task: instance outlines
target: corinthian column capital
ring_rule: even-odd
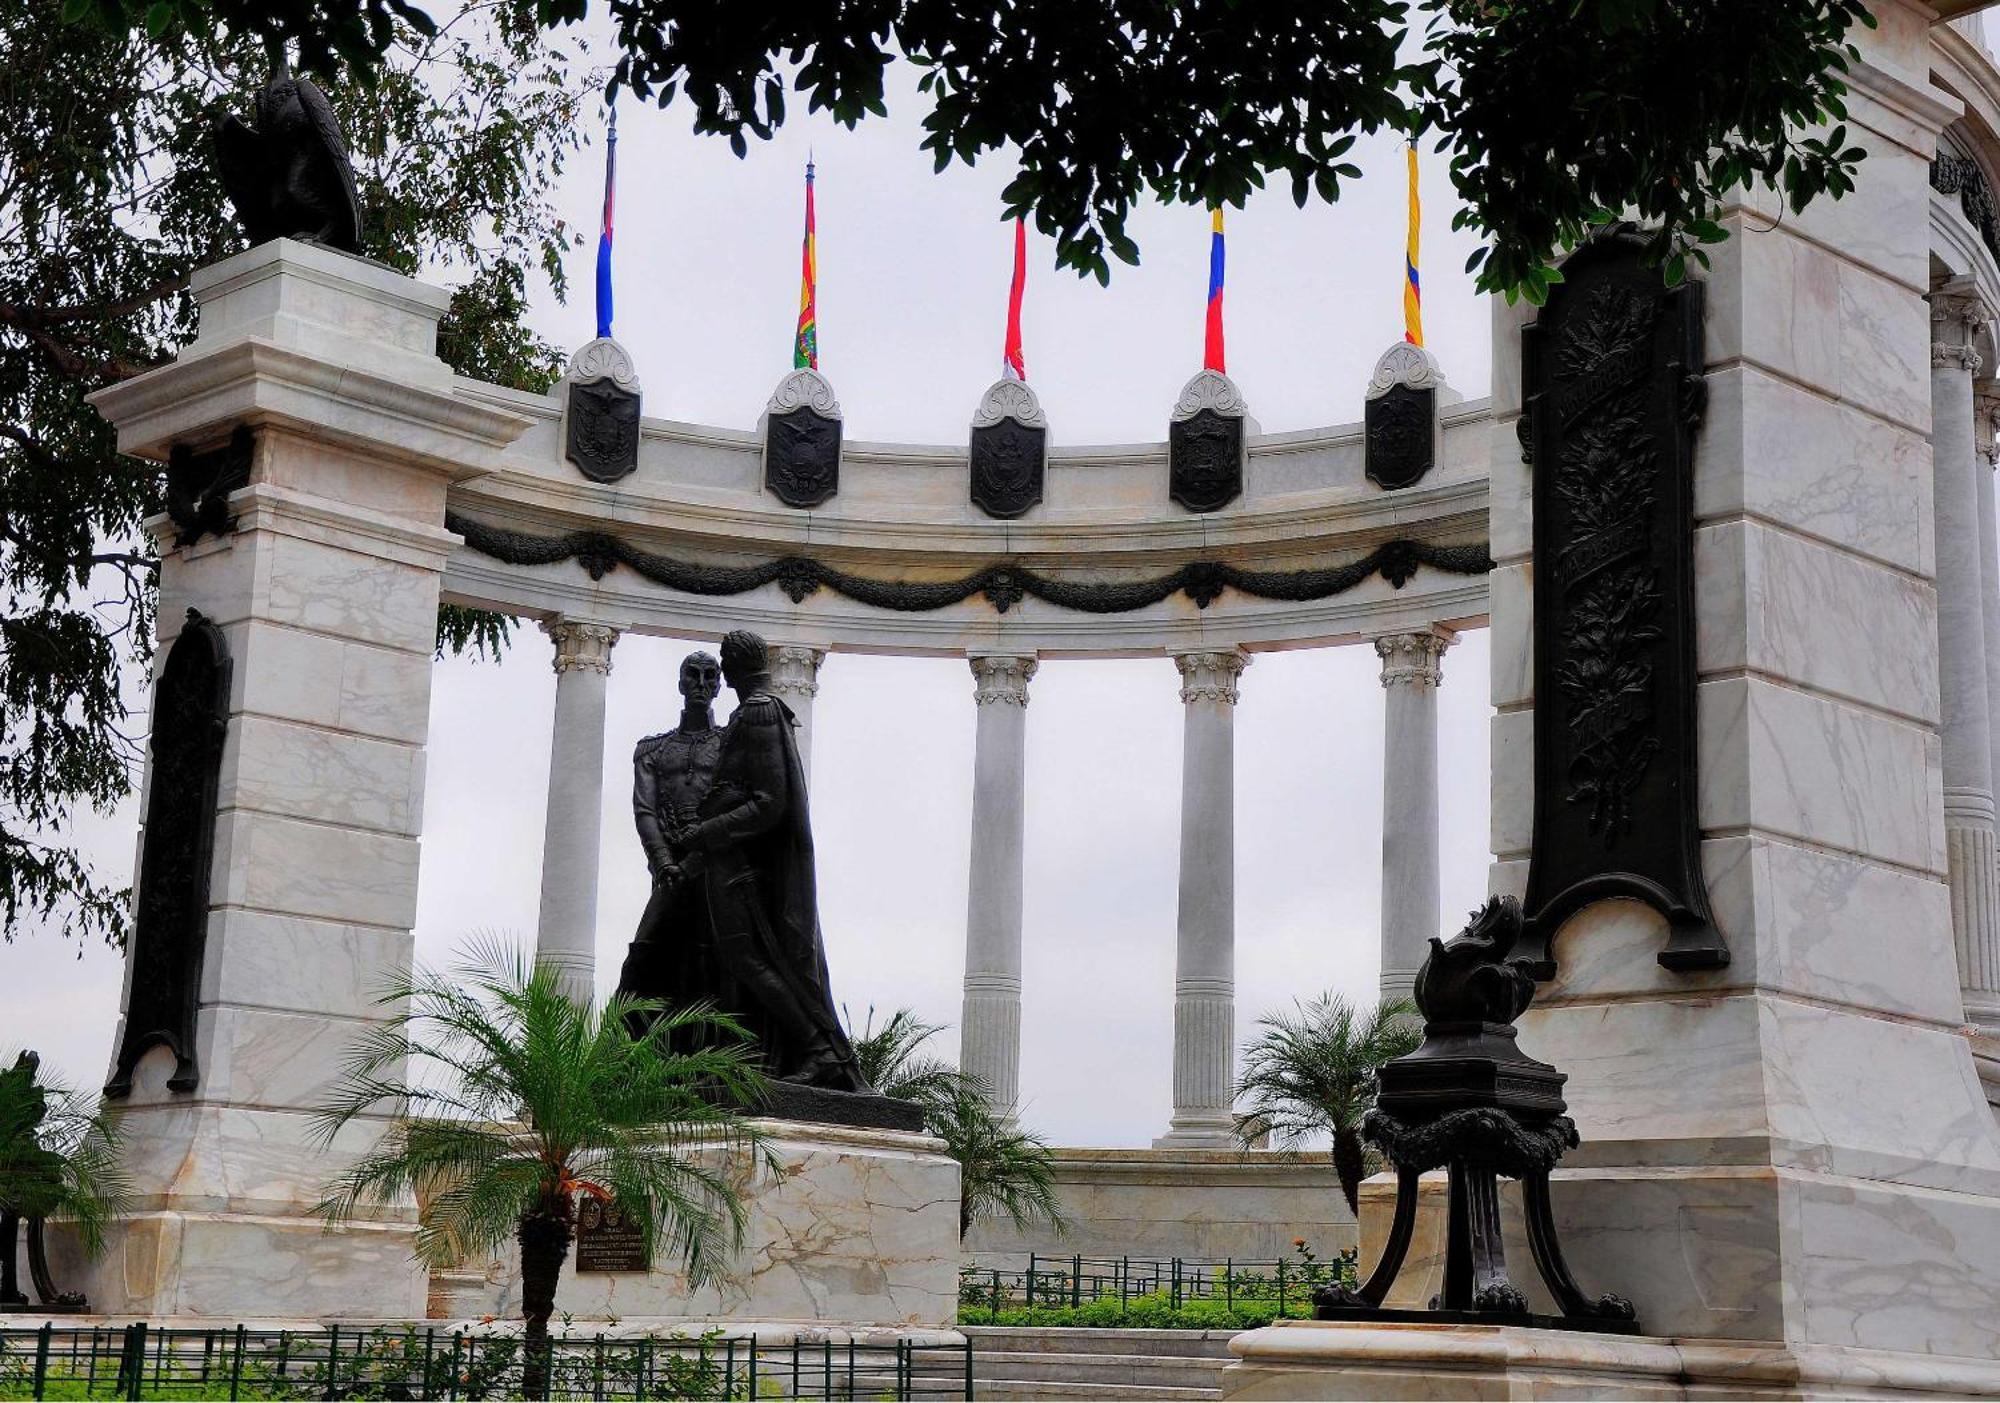
[[[612,665],[612,649],[620,635],[620,630],[607,625],[556,618],[542,621],[540,627],[555,644],[553,667],[557,674],[586,669],[609,676]]]
[[[1239,700],[1239,677],[1250,662],[1250,655],[1238,649],[1179,652],[1173,655],[1182,680],[1180,698],[1185,704],[1207,699],[1233,705]]]
[[[1437,687],[1442,681],[1441,659],[1444,652],[1455,640],[1456,635],[1441,629],[1385,635],[1374,639],[1374,646],[1381,660],[1380,680],[1385,689],[1401,685]]]
[[[1978,333],[1993,318],[1993,312],[1978,295],[1970,279],[1957,277],[1943,284],[1929,294],[1933,368],[1956,367],[1975,374],[1982,364],[1975,344]]]
[[[1032,655],[976,654],[968,658],[975,680],[975,703],[981,705],[1002,704],[1025,707],[1029,699],[1028,683],[1037,670],[1038,660]]]
[[[809,698],[816,696],[819,689],[817,674],[826,656],[826,650],[806,645],[781,644],[771,648],[770,690],[783,696]]]

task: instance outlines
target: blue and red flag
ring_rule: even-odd
[[[1204,368],[1226,374],[1223,311],[1225,268],[1224,219],[1222,209],[1219,205],[1212,208],[1211,252],[1206,313]]]
[[[614,106],[610,111],[606,153],[606,167],[602,222],[596,267],[596,303],[597,337],[608,338],[612,335],[613,310],[612,251],[613,245],[616,131],[615,110]]]

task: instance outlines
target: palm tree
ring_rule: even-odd
[[[922,1104],[927,1128],[943,1142],[961,1170],[960,1228],[962,1241],[976,1219],[1003,1212],[1020,1229],[1041,1219],[1060,1231],[1067,1229],[1055,1189],[1053,1158],[1045,1141],[1021,1128],[1013,1115],[993,1108],[984,1081],[922,1051],[924,1045],[943,1028],[923,1021],[909,1008],[897,1010],[876,1030],[872,1007],[864,1027],[852,1040],[863,1073],[882,1094]]]
[[[1247,1107],[1236,1115],[1237,1134],[1246,1144],[1267,1130],[1281,1144],[1295,1145],[1320,1134],[1331,1134],[1334,1168],[1350,1210],[1358,1215],[1358,1191],[1367,1166],[1360,1134],[1361,1121],[1376,1097],[1378,1067],[1413,1050],[1422,1039],[1414,1006],[1405,1000],[1385,1001],[1364,1012],[1337,994],[1330,993],[1259,1019],[1260,1034],[1244,1050],[1244,1068],[1236,1093]]]
[[[94,1258],[102,1252],[106,1225],[122,1213],[130,1192],[130,1181],[119,1163],[120,1136],[116,1117],[100,1111],[94,1098],[83,1096],[62,1082],[39,1080],[39,1056],[25,1050],[0,1076],[0,1213],[28,1220],[30,1264],[38,1294],[50,1291],[41,1257],[38,1220],[59,1217],[76,1233],[85,1255]],[[11,1239],[0,1244],[10,1255],[2,1273],[11,1286],[14,1273]]]
[[[716,1151],[763,1150],[760,1138],[730,1107],[757,1104],[765,1088],[747,1034],[737,1022],[705,1007],[671,1008],[652,1000],[615,998],[596,1010],[568,995],[562,970],[499,941],[476,943],[451,973],[418,972],[383,994],[399,1011],[352,1047],[334,1100],[318,1115],[318,1133],[326,1146],[356,1117],[388,1108],[400,1116],[381,1140],[330,1187],[318,1210],[332,1222],[348,1218],[365,1204],[419,1197],[418,1256],[428,1265],[446,1265],[466,1252],[501,1250],[510,1237],[519,1244],[525,1325],[523,1393],[540,1398],[547,1388],[550,1320],[559,1273],[574,1234],[576,1193],[615,1202],[656,1251],[670,1251],[697,1285],[711,1277],[725,1249],[741,1243],[746,1212]]]

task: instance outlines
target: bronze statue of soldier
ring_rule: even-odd
[[[804,772],[793,731],[797,722],[784,702],[771,693],[766,645],[757,635],[739,630],[723,639],[719,671],[739,700],[729,724],[717,732],[708,714],[715,691],[714,660],[696,653],[682,665],[681,688],[685,701],[680,728],[642,742],[636,758],[635,816],[656,884],[621,977],[621,992],[685,1003],[704,999],[739,1018],[756,1035],[765,1069],[774,1078],[803,1086],[872,1095],[833,1004],[817,912],[813,851]]]

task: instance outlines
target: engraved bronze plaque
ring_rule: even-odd
[[[1696,795],[1696,700],[1692,482],[1696,430],[1704,403],[1701,283],[1668,288],[1637,237],[1623,230],[1596,238],[1576,253],[1523,341],[1525,448],[1533,470],[1534,648],[1534,821],[1524,940],[1516,955],[1540,979],[1556,973],[1550,941],[1567,917],[1599,898],[1622,897],[1646,903],[1668,920],[1671,934],[1658,962],[1678,972],[1726,966],[1730,951],[1712,921],[1700,866]]]
[[[647,1272],[650,1268],[650,1252],[645,1236],[616,1205],[585,1194],[578,1203],[577,1218],[575,1270],[579,1273]]]

